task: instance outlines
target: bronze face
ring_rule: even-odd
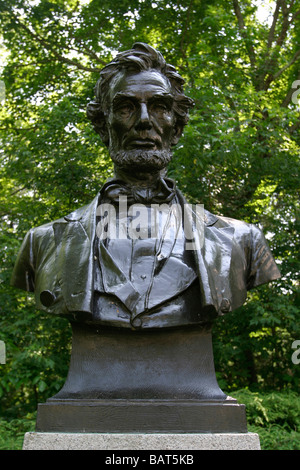
[[[110,105],[107,121],[109,136],[109,147],[112,160],[117,155],[122,156],[137,153],[144,156],[144,164],[152,159],[152,155],[156,155],[156,160],[162,157],[162,167],[166,166],[165,158],[170,152],[172,146],[177,143],[175,127],[175,117],[173,107],[174,99],[171,92],[171,88],[167,78],[156,71],[152,70],[132,74],[124,73],[118,74],[111,87],[109,95]],[[134,161],[139,163],[139,157]]]

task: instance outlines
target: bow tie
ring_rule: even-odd
[[[107,183],[103,188],[103,195],[105,200],[107,199],[113,203],[118,204],[120,196],[127,196],[127,204],[141,203],[147,205],[157,203],[155,204],[169,203],[174,197],[176,193],[175,181],[168,179],[160,179],[157,186],[155,188],[149,187],[142,187],[132,186],[121,181],[117,180]]]

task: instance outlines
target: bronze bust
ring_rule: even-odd
[[[183,238],[171,239],[145,239],[99,240],[96,234],[98,206],[104,202],[116,204],[120,195],[127,197],[127,204],[140,203],[148,206],[152,204],[188,205],[173,181],[164,176],[164,171],[172,157],[171,149],[178,141],[188,120],[188,111],[193,105],[193,101],[182,94],[183,81],[172,66],[166,64],[160,53],[146,45],[137,43],[132,50],[120,54],[102,72],[96,87],[96,100],[88,105],[88,115],[97,131],[108,146],[115,168],[115,179],[106,183],[92,203],[56,221],[31,230],[25,238],[14,269],[12,284],[20,288],[35,292],[37,306],[54,314],[77,315],[88,320],[117,326],[146,328],[198,323],[235,309],[244,303],[248,289],[279,278],[279,272],[261,231],[254,226],[232,219],[217,216],[205,211],[203,219],[204,243],[199,244],[198,249],[185,251]],[[164,223],[177,223],[167,212]]]
[[[175,357],[173,373],[166,372],[170,387],[157,385],[158,374],[153,382],[142,372],[139,380],[131,377],[131,386],[115,385],[119,378],[119,368],[112,380],[101,383],[91,380],[89,389],[81,384],[76,392],[78,373],[57,397],[61,399],[78,398],[109,399],[113,398],[164,399],[210,399],[224,401],[226,397],[217,386],[214,378],[212,354],[207,332],[216,317],[239,307],[244,303],[249,289],[279,278],[280,274],[262,233],[257,227],[237,220],[214,215],[203,209],[188,204],[174,182],[166,176],[166,168],[172,157],[172,148],[178,141],[188,120],[189,110],[195,103],[183,94],[183,79],[172,66],[167,64],[160,53],[145,43],[135,43],[131,50],[120,53],[102,71],[95,88],[96,97],[88,106],[87,114],[97,132],[108,147],[115,169],[115,177],[107,181],[91,203],[54,222],[30,230],[24,240],[15,265],[12,280],[14,286],[35,292],[37,307],[50,313],[66,316],[73,324],[73,334],[81,335],[82,328],[91,335],[72,366],[76,368],[91,343],[105,352],[117,334],[119,345],[126,336],[128,351],[136,350],[131,342],[141,338],[150,352],[149,332],[157,335],[157,350],[161,351],[161,340],[168,352],[168,342],[181,341],[177,337],[178,331],[187,332],[189,345],[201,344],[200,353],[205,350],[209,357],[210,367],[202,373],[211,380],[205,390],[203,378],[183,393],[177,383],[181,383]],[[182,382],[194,381],[192,366],[188,376],[182,376]],[[93,361],[93,367],[105,368],[98,356]],[[108,342],[95,345],[101,334]],[[174,339],[160,340],[163,331]],[[162,353],[164,371],[169,360]],[[118,360],[111,351],[109,361]],[[155,236],[147,229],[155,227]],[[194,338],[194,331],[199,332],[199,338]],[[189,354],[198,355],[193,348]],[[175,355],[174,349],[167,354]]]

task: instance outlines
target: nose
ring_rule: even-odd
[[[136,124],[136,129],[142,129],[144,130],[151,129],[152,125],[151,123],[147,105],[145,103],[141,103],[140,115]]]

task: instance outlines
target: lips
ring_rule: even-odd
[[[152,149],[157,146],[155,141],[151,139],[147,139],[135,138],[136,139],[132,139],[127,143],[127,147],[130,149],[135,148],[150,148]]]

